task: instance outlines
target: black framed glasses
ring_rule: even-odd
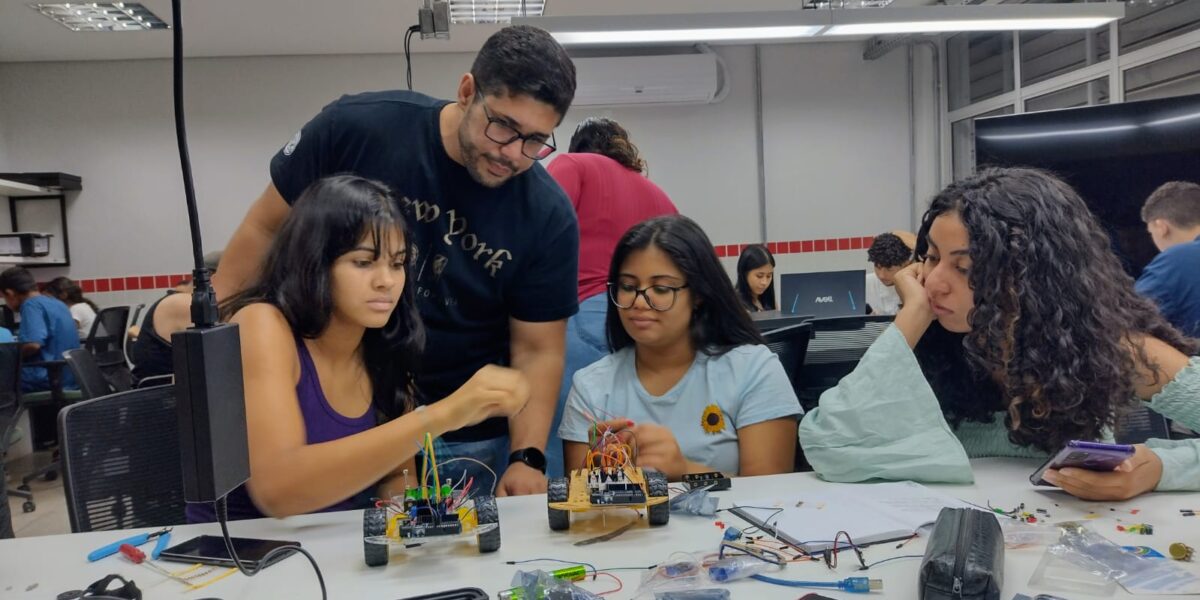
[[[688,287],[687,283],[680,286],[655,285],[639,288],[632,284],[618,282],[614,283],[610,282],[608,288],[610,299],[615,306],[622,309],[628,309],[633,307],[639,295],[645,298],[648,306],[655,311],[664,312],[673,308],[679,291]]]
[[[484,112],[487,122],[484,133],[488,139],[502,146],[506,146],[521,139],[521,153],[528,158],[536,161],[540,161],[556,151],[556,141],[552,131],[550,140],[543,139],[542,134],[535,134],[525,135],[518,132],[505,122],[492,116],[481,91],[477,90],[477,95]]]

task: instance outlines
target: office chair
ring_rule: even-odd
[[[1168,421],[1164,416],[1152,410],[1147,406],[1139,402],[1139,405],[1119,417],[1115,428],[1114,435],[1116,442],[1122,444],[1136,444],[1143,443],[1149,439],[1171,439]]]
[[[88,400],[108,395],[122,390],[115,389],[100,369],[93,354],[82,348],[65,351],[63,355],[65,361],[74,374],[81,393],[81,400]]]
[[[0,470],[2,470],[17,425],[24,410],[21,400],[19,389],[21,359],[19,342],[0,343]],[[23,512],[32,512],[35,508],[32,492],[26,489],[5,489],[5,500],[0,510],[8,511],[7,496],[24,498]],[[11,519],[0,518],[0,530],[4,529],[4,520],[11,529]]]
[[[801,370],[804,364],[812,334],[813,327],[810,321],[777,329],[762,334],[768,348],[777,355],[794,389],[799,389]]]
[[[893,315],[856,315],[854,316],[814,319],[810,322],[813,328],[813,337],[809,344],[803,371],[803,387],[797,394],[806,410],[816,406],[821,393],[833,386],[854,369],[865,352],[894,319]]]
[[[125,348],[130,312],[130,306],[114,306],[101,309],[96,318],[83,346],[95,356],[97,366],[115,389],[122,391],[133,388],[133,379],[127,358]]]
[[[69,405],[58,415],[62,449],[64,484],[71,528],[73,532],[167,526],[186,523],[181,455],[174,386],[161,386],[121,392]]]
[[[805,322],[764,333],[763,337],[768,348],[777,355],[798,399],[803,388],[802,383],[802,371],[813,329],[812,324]],[[797,472],[813,470],[804,457],[802,446],[797,444],[794,457],[793,470]]]

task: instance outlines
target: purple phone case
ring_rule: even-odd
[[[1035,485],[1053,485],[1041,479],[1047,469],[1058,469],[1066,467],[1080,468],[1095,471],[1111,471],[1134,454],[1134,446],[1073,440],[1068,442],[1066,446],[1058,453],[1052,457],[1030,476],[1030,481]]]

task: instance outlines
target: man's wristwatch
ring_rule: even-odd
[[[530,447],[515,451],[509,456],[508,463],[510,465],[520,462],[540,471],[544,474],[546,471],[546,457],[542,451],[534,447]]]

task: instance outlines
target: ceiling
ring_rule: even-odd
[[[183,9],[185,55],[192,57],[400,53],[406,27],[415,24],[419,0],[331,0],[324,2],[301,2],[297,0],[184,0]],[[0,62],[149,59],[170,57],[172,34],[168,31],[95,32],[72,32],[28,7],[29,0],[0,0]],[[581,0],[548,0],[545,16],[671,14],[795,9],[802,0]],[[413,40],[413,52],[474,52],[498,25],[453,25],[450,40]],[[143,4],[167,22],[172,23],[170,0],[142,0]],[[929,3],[921,0],[898,0],[892,5],[916,5]]]

